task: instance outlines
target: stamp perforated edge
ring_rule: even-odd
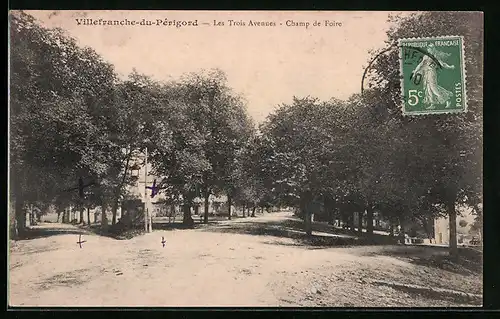
[[[400,70],[399,75],[400,79],[401,101],[401,111],[403,116],[430,116],[445,114],[460,114],[468,112],[467,82],[465,52],[464,37],[457,35],[448,35],[444,36],[420,37],[412,37],[402,38],[398,39],[398,46],[397,46],[400,65]],[[405,112],[404,90],[403,65],[403,59],[401,47],[401,42],[406,40],[409,41],[429,40],[446,39],[455,39],[460,38],[461,51],[460,49],[461,57],[461,69],[463,85],[463,96],[464,106],[463,110],[450,111],[418,112],[420,113],[412,112]]]

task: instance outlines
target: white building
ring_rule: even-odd
[[[473,236],[469,234],[470,227],[474,223],[475,217],[472,213],[472,208],[462,208],[464,207],[458,209],[456,222],[457,224],[457,244],[467,243]],[[434,224],[434,239],[436,244],[440,244],[449,245],[449,239],[450,235],[449,230],[449,217],[435,219]],[[464,225],[462,228],[461,224]]]
[[[152,187],[156,180],[156,186],[162,181],[159,178],[149,173],[152,171],[152,166],[149,162],[144,166],[146,157],[145,153],[140,153],[131,162],[131,167],[129,170],[129,176],[132,176],[136,178],[135,182],[131,185],[127,185],[126,190],[128,194],[127,199],[121,202],[135,199],[140,201],[145,209],[147,209],[148,213],[153,217],[158,214],[159,207],[155,204],[164,200],[165,200],[165,196],[160,192],[151,198],[152,190],[145,187]]]
[[[152,171],[152,166],[148,161],[147,168],[144,164],[145,154],[143,153],[137,156],[132,162],[130,171],[129,172],[130,175],[136,177],[135,184],[127,186],[127,191],[129,195],[129,199],[134,198],[141,201],[152,215],[152,217],[163,216],[168,212],[171,214],[172,207],[175,211],[174,214],[182,215],[181,207],[177,205],[168,208],[161,203],[167,199],[164,193],[161,191],[152,198],[151,197],[151,189],[146,189],[145,185],[151,187],[156,179],[156,186],[161,182],[161,179],[149,173]],[[227,213],[227,197],[223,195],[221,196],[215,196],[211,195],[209,198],[209,214]],[[194,204],[191,210],[192,214],[197,215],[204,213],[204,201],[200,198],[194,199]]]

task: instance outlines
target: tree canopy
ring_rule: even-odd
[[[11,199],[15,201],[19,228],[24,228],[23,206],[32,203],[54,204],[58,207],[73,205],[101,206],[104,211],[111,207],[114,224],[119,203],[127,194],[126,187],[134,182],[130,174],[132,159],[147,149],[152,170],[169,202],[182,203],[185,223],[192,224],[191,209],[196,198],[205,200],[205,222],[208,222],[208,198],[213,195],[226,195],[230,203],[250,208],[283,205],[300,208],[307,233],[312,234],[311,214],[326,211],[332,219],[356,212],[366,217],[367,233],[372,235],[374,214],[378,214],[395,226],[414,220],[428,228],[434,218],[448,215],[456,230],[457,207],[462,204],[473,208],[479,223],[482,219],[482,59],[481,28],[470,28],[471,19],[481,18],[464,12],[425,12],[403,18],[396,16],[390,18],[393,27],[388,30],[387,50],[382,53],[372,52],[368,59],[373,62],[367,72],[367,89],[344,100],[332,99],[323,101],[310,96],[293,98],[291,103],[280,105],[257,129],[247,112],[247,101],[232,89],[223,71],[215,69],[186,74],[177,81],[161,82],[134,70],[126,79],[119,79],[113,67],[90,48],[84,48],[61,30],[43,28],[30,16],[21,11],[10,14],[11,25],[10,85],[10,131]],[[401,99],[397,40],[405,37],[459,35],[464,36],[468,108],[467,113],[411,117],[403,116],[400,109]],[[95,181],[91,194],[84,201],[77,193],[62,191],[77,184],[78,176]],[[456,232],[452,231],[450,241],[456,243]],[[456,253],[456,245],[451,245],[452,253]],[[108,223],[103,213],[103,227]]]

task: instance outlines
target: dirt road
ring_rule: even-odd
[[[470,302],[456,301],[452,298],[438,298],[407,292],[391,286],[377,284],[377,280],[447,289],[477,294],[482,294],[482,275],[476,271],[449,266],[444,268],[415,262],[427,256],[446,253],[430,247],[365,246],[328,248],[302,245],[292,238],[282,237],[263,232],[258,233],[227,231],[248,224],[267,227],[279,227],[279,221],[293,220],[289,213],[278,213],[220,223],[216,226],[190,230],[155,231],[129,240],[117,240],[88,233],[74,226],[59,224],[44,224],[39,227],[59,228],[62,234],[11,243],[9,261],[9,305],[14,306],[241,306],[320,306],[331,307],[354,306],[366,307],[377,306],[468,306]],[[83,233],[83,249],[78,246],[79,233]],[[165,248],[161,242],[162,237],[166,240]]]

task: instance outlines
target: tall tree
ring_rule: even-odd
[[[243,100],[229,88],[225,74],[219,70],[215,69],[210,71],[187,75],[181,82],[183,87],[185,100],[188,106],[187,113],[204,140],[203,149],[205,157],[209,165],[201,173],[201,193],[204,200],[204,222],[208,224],[208,211],[210,195],[216,195],[232,189],[226,189],[230,184],[237,150],[243,146],[247,138],[251,135],[252,124],[247,114]]]
[[[162,94],[161,103],[155,123],[154,137],[149,145],[149,157],[155,174],[161,178],[159,185],[165,195],[173,201],[181,198],[183,211],[183,223],[188,226],[193,224],[191,209],[196,198],[201,196],[202,172],[211,169],[205,155],[204,149],[205,141],[203,133],[198,128],[196,122],[190,114],[191,107],[186,100],[184,87],[176,82],[161,86]]]
[[[91,49],[78,47],[75,41],[57,29],[47,29],[40,27],[32,17],[22,12],[15,11],[10,14],[10,42],[11,46],[10,67],[11,86],[10,91],[11,128],[10,137],[12,189],[11,197],[14,202],[20,232],[25,224],[23,208],[25,199],[35,194],[43,194],[46,200],[56,195],[56,188],[60,192],[63,188],[68,176],[73,175],[74,184],[79,174],[87,174],[95,163],[88,161],[89,151],[97,145],[92,140],[98,125],[92,122],[92,112],[107,98],[115,79],[113,67],[104,61]],[[44,172],[43,183],[35,172]]]
[[[395,25],[387,32],[388,38],[387,44],[394,47],[373,64],[372,86],[377,87],[381,90],[388,111],[395,120],[401,122],[407,132],[407,142],[414,150],[414,160],[408,162],[407,173],[414,178],[413,186],[421,190],[421,195],[431,196],[433,203],[447,206],[450,225],[450,255],[457,256],[456,215],[457,204],[466,203],[471,206],[481,201],[481,195],[482,115],[482,42],[477,40],[483,38],[482,32],[483,18],[480,13],[458,12],[425,12],[403,18],[397,16],[390,18]],[[401,98],[399,72],[398,49],[395,45],[400,38],[416,36],[427,37],[449,35],[460,35],[464,37],[468,108],[466,113],[450,115],[438,115],[415,118],[403,118],[398,110]]]

